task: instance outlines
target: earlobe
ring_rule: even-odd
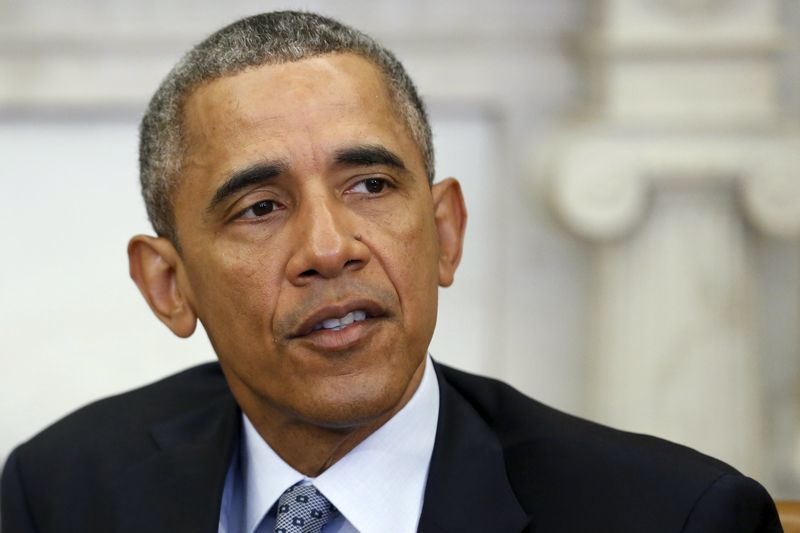
[[[467,214],[462,192],[459,182],[454,178],[448,178],[433,185],[432,190],[434,206],[434,214],[439,242],[439,284],[445,288],[453,283],[455,272],[460,262],[467,219]]]
[[[182,267],[182,260],[172,243],[168,239],[137,235],[131,239],[128,245],[129,271],[131,276],[153,312],[178,337],[189,337],[196,329],[197,317],[191,303],[187,285],[178,282],[179,271]]]

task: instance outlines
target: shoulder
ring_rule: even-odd
[[[445,386],[465,400],[492,430],[502,446],[509,480],[521,505],[533,516],[538,525],[551,525],[553,530],[570,531],[569,524],[579,528],[589,523],[613,525],[618,531],[693,531],[689,525],[695,521],[712,519],[701,515],[729,514],[733,508],[750,507],[747,514],[756,520],[769,519],[774,515],[774,505],[763,487],[723,462],[686,447],[650,436],[621,431],[567,414],[527,397],[507,384],[438,365]],[[715,529],[708,527],[697,531],[740,531],[740,529]]]
[[[75,479],[72,470],[80,469],[90,476],[94,469],[113,471],[115,467],[151,452],[156,447],[150,429],[160,423],[230,395],[219,367],[215,362],[189,369],[140,388],[91,403],[64,417],[19,446],[12,454],[15,468],[25,472],[32,478],[44,478],[54,482],[60,477]]]
[[[130,391],[93,402],[67,415],[42,431],[22,446],[20,450],[45,452],[52,448],[59,448],[70,442],[70,447],[79,446],[99,447],[132,439],[148,431],[151,426],[229,394],[227,386],[217,363],[208,363],[188,369],[150,384]]]
[[[553,454],[555,459],[574,461],[580,469],[614,468],[619,474],[622,466],[646,459],[649,470],[668,464],[671,470],[677,462],[693,473],[699,470],[713,477],[737,471],[722,462],[683,446],[650,436],[617,430],[558,410],[528,397],[503,382],[467,373],[440,365],[444,379],[479,415],[491,427],[507,454],[518,455],[521,462],[530,457],[525,451]]]
[[[92,403],[66,416],[21,445],[9,456],[3,469],[0,499],[3,529],[25,531],[46,530],[40,526],[62,523],[64,531],[93,531],[109,517],[102,514],[112,507],[109,502],[118,502],[117,495],[138,488],[128,483],[135,477],[135,468],[146,470],[155,457],[162,457],[162,445],[175,438],[200,437],[213,433],[216,440],[227,426],[216,422],[234,419],[235,405],[218,365],[213,363],[195,367],[138,389]]]

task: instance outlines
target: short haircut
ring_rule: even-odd
[[[183,120],[183,108],[190,95],[200,86],[222,77],[236,74],[253,67],[297,61],[316,56],[335,53],[353,53],[371,61],[384,75],[395,108],[421,151],[428,180],[432,183],[434,175],[434,157],[431,131],[424,105],[412,81],[401,64],[393,54],[369,36],[332,19],[308,12],[282,11],[257,15],[237,21],[216,32],[187,52],[166,77],[150,101],[140,126],[140,181],[149,219],[157,235],[168,238],[178,247],[174,213],[174,194],[187,150]]]

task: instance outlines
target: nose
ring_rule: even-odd
[[[358,228],[358,221],[341,200],[332,195],[321,194],[302,203],[294,222],[295,230],[292,235],[295,243],[292,256],[287,266],[287,273],[291,282],[298,286],[306,285],[317,279],[332,279],[346,272],[359,270],[367,264],[371,257],[370,249],[362,240],[362,228]]]

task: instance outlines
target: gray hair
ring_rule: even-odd
[[[283,11],[262,14],[242,19],[221,29],[187,52],[169,73],[152,98],[142,120],[140,130],[140,181],[149,219],[157,235],[169,238],[177,247],[178,243],[173,207],[174,193],[187,149],[183,127],[183,108],[189,96],[200,86],[221,77],[237,74],[250,67],[290,62],[325,54],[347,52],[359,55],[375,64],[385,77],[394,104],[421,152],[428,180],[432,183],[434,175],[434,157],[431,131],[424,105],[406,71],[393,54],[367,35],[327,17],[305,12]]]

